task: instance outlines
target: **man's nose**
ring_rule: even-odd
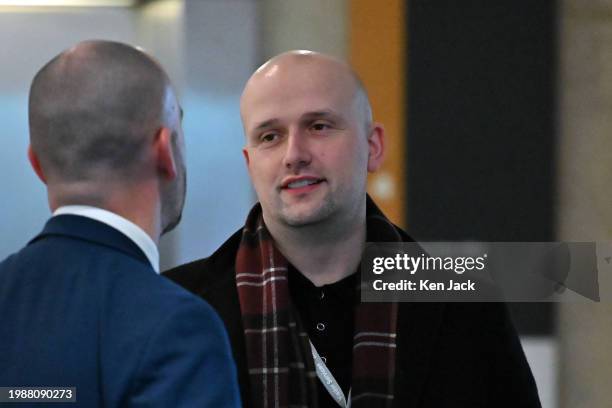
[[[299,131],[292,131],[288,136],[286,147],[285,155],[283,159],[283,163],[288,169],[297,170],[310,164],[312,158],[308,143],[307,137],[308,136]]]

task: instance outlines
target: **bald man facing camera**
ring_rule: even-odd
[[[241,98],[241,111],[246,140],[244,158],[259,201],[248,215],[245,225],[210,257],[169,271],[167,276],[210,302],[225,322],[237,362],[241,392],[246,407],[300,406],[305,407],[540,407],[536,386],[517,337],[503,304],[361,303],[358,270],[366,242],[391,242],[412,241],[406,233],[390,222],[366,194],[367,174],[380,168],[385,147],[383,126],[373,121],[367,94],[356,74],[345,63],[319,53],[295,51],[276,56],[259,68],[248,81]]]
[[[29,99],[30,145],[28,154],[33,168],[47,188],[49,205],[53,215],[40,233],[27,246],[0,263],[0,387],[12,387],[13,402],[27,402],[27,387],[57,387],[48,402],[77,401],[69,406],[90,407],[236,407],[240,405],[234,365],[222,321],[209,305],[168,280],[157,276],[159,257],[156,245],[162,233],[173,228],[180,220],[185,194],[184,140],[181,125],[182,111],[167,75],[156,61],[140,50],[124,44],[105,41],[87,41],[59,54],[40,70],[32,82]]]

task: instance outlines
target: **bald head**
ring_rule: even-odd
[[[293,50],[277,55],[266,62],[250,77],[245,86],[241,99],[241,114],[244,122],[247,111],[252,103],[266,102],[260,98],[262,88],[272,89],[281,86],[286,80],[299,77],[305,86],[314,85],[315,82],[324,81],[329,85],[350,96],[351,101],[367,131],[372,122],[372,112],[368,96],[362,82],[354,70],[343,61],[331,56],[311,51],[299,50]]]
[[[319,233],[335,235],[335,231],[345,230],[356,220],[365,215],[365,206],[367,173],[378,169],[382,160],[384,131],[382,125],[372,122],[370,107],[366,93],[355,72],[345,63],[327,55],[306,51],[291,51],[274,57],[255,72],[247,82],[241,98],[241,114],[247,141],[243,151],[248,171],[262,208],[263,219],[272,231],[305,227],[317,229]]]
[[[56,56],[37,73],[31,85],[29,100],[29,117],[31,145],[49,182],[93,181],[107,179],[133,177],[138,173],[133,171],[138,164],[148,139],[165,121],[167,98],[174,98],[166,75],[160,65],[144,52],[125,44],[107,41],[88,41],[80,43]]]

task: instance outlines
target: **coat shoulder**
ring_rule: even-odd
[[[162,275],[194,293],[199,294],[225,284],[235,279],[235,258],[240,244],[242,228],[236,232],[216,250],[213,254],[208,257],[193,261],[168,270]]]

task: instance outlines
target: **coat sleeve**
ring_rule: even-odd
[[[497,328],[490,332],[489,344],[486,348],[489,363],[488,378],[489,383],[488,392],[488,401],[497,401],[502,406],[519,406],[527,408],[540,408],[541,406],[535,381],[524,353],[517,333],[511,321],[506,305],[502,303],[489,303],[481,305],[489,308],[490,325]]]
[[[153,334],[143,346],[142,356],[130,394],[129,407],[240,407],[240,400],[235,366],[224,327],[216,312],[206,303],[195,298],[185,300],[180,306],[174,309],[161,321]]]

